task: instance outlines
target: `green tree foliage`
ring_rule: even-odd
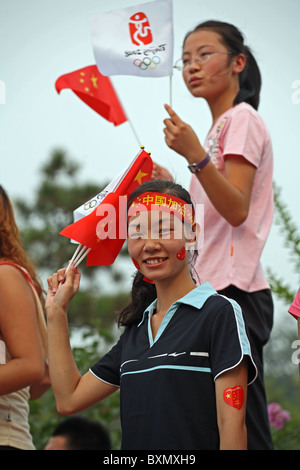
[[[286,204],[283,200],[280,187],[274,182],[274,195],[275,217],[275,223],[279,225],[280,230],[284,238],[284,244],[290,254],[291,266],[293,266],[295,272],[298,278],[298,285],[300,285],[300,232],[290,213]],[[275,273],[269,268],[268,271],[268,276],[272,291],[274,293],[281,299],[285,301],[289,306],[292,302],[298,289],[294,287],[289,286],[279,275]]]
[[[52,389],[49,389],[40,399],[30,402],[30,422],[31,430],[35,446],[39,450],[43,450],[57,424],[69,417],[59,415],[57,411]],[[79,370],[83,374],[88,370],[90,366],[100,358],[111,345],[115,335],[111,332],[106,335],[101,325],[101,318],[94,321],[94,329],[86,329],[80,345],[72,344],[72,340],[73,334],[77,332],[72,330],[70,335],[72,348],[75,360]],[[102,423],[107,427],[112,441],[112,449],[120,449],[121,436],[120,417],[119,409],[120,405],[119,394],[119,390],[112,395],[99,403],[82,412],[81,415],[86,416]]]

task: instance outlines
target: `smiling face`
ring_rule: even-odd
[[[187,61],[190,66],[183,70],[183,78],[187,87],[194,97],[202,97],[209,101],[223,95],[228,92],[232,92],[236,93],[239,86],[236,65],[236,58],[228,54],[229,51],[223,43],[219,34],[213,31],[203,29],[191,33],[186,39],[183,48],[182,58],[184,65]],[[201,64],[196,59],[199,58],[207,62]]]
[[[188,257],[184,255],[184,250],[185,244],[193,238],[192,226],[189,228],[177,217],[169,213],[157,211],[144,211],[130,218],[128,228],[128,250],[129,254],[145,277],[154,281],[166,280],[176,276],[186,275],[189,271],[188,264]]]

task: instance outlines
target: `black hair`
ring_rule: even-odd
[[[141,320],[144,311],[157,297],[156,289],[155,285],[144,280],[144,276],[141,272],[137,271],[134,277],[131,292],[131,301],[119,314],[118,322],[119,326],[128,326],[132,324],[137,323]],[[152,180],[143,184],[130,194],[127,205],[129,209],[132,202],[136,197],[145,192],[157,192],[172,195],[181,199],[191,206],[194,210],[190,194],[180,185],[172,181],[160,180]],[[194,257],[197,257],[197,251],[194,250],[192,259],[190,265],[191,270],[193,270]]]
[[[64,436],[69,450],[111,450],[111,440],[108,431],[104,425],[98,421],[92,420],[83,416],[73,416],[59,423],[53,432],[52,436]]]
[[[200,30],[209,30],[213,31],[219,35],[224,46],[227,47],[232,56],[236,56],[239,54],[244,54],[246,58],[246,64],[244,70],[239,75],[239,81],[240,89],[234,101],[234,105],[243,102],[250,104],[253,108],[257,110],[259,105],[259,98],[262,82],[259,68],[250,48],[244,44],[244,37],[240,30],[235,26],[229,23],[213,20],[209,20],[198,25],[185,36],[184,42],[190,34]]]

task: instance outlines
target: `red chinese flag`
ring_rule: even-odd
[[[116,126],[128,120],[127,117],[117,96],[109,78],[101,75],[96,65],[92,65],[64,75],[58,78],[55,84],[56,89],[59,94],[62,89],[69,88],[84,102],[91,108],[103,117],[114,124]]]
[[[143,183],[151,179],[153,164],[152,160],[149,154],[142,149],[125,175],[121,180],[115,192],[109,193],[91,214],[68,226],[59,233],[91,249],[87,256],[87,266],[106,265],[110,265],[114,262],[122,247],[127,237],[127,198],[130,193]]]

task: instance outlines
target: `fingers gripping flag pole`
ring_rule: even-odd
[[[77,266],[86,256],[87,260],[87,266],[106,265],[110,265],[114,262],[122,247],[127,237],[127,198],[132,191],[136,189],[139,185],[151,179],[153,163],[149,153],[142,148],[130,165],[120,176],[115,179],[101,192],[78,208],[74,212],[74,222],[59,233],[80,245],[76,249],[68,268],[72,265]]]

